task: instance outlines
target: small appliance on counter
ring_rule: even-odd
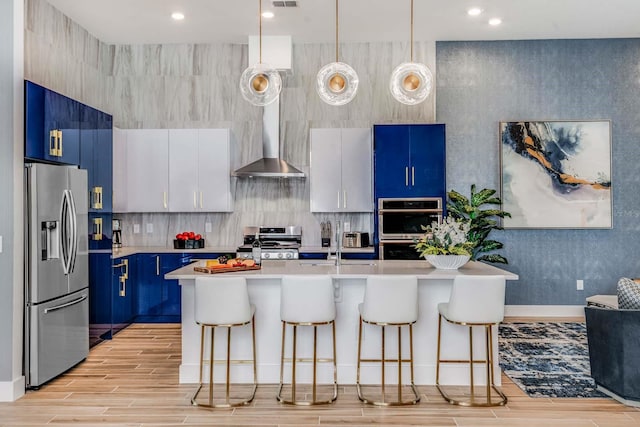
[[[369,237],[369,233],[363,232],[344,232],[342,238],[342,246],[345,248],[359,248],[368,247],[370,243]]]
[[[112,245],[114,248],[118,248],[122,247],[122,239],[121,235],[122,231],[122,227],[121,220],[119,219],[113,218],[112,221],[112,233],[113,231],[112,240]]]
[[[331,233],[332,227],[331,223],[328,221],[326,222],[321,222],[321,246],[324,247],[330,247],[331,243]]]

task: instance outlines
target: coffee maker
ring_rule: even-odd
[[[121,233],[122,231],[121,224],[121,220],[119,219],[113,218],[112,221],[112,231],[113,235],[112,240],[112,245],[114,248],[118,248],[122,247]]]

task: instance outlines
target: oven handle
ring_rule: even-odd
[[[384,213],[429,213],[440,214],[442,213],[442,209],[379,209],[378,211],[380,215]]]

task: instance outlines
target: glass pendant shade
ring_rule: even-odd
[[[337,106],[344,105],[348,103],[355,97],[359,82],[358,76],[354,69],[346,63],[338,62],[332,62],[322,67],[317,74],[316,83],[317,92],[322,101],[330,105]]]
[[[277,99],[281,91],[282,85],[282,81],[278,71],[265,64],[259,63],[245,69],[240,78],[239,87],[243,98],[252,104],[258,106],[268,105]]]
[[[428,97],[432,89],[433,75],[427,66],[421,63],[410,62],[406,62],[399,65],[393,70],[390,80],[390,90],[393,97],[398,101],[407,105],[415,105],[421,103]]]

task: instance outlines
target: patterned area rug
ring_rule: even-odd
[[[595,383],[590,376],[590,371],[586,327],[584,323],[504,323],[499,326],[499,336],[500,365],[504,372],[523,390],[531,397],[554,397],[579,398],[608,397],[596,389]]]

